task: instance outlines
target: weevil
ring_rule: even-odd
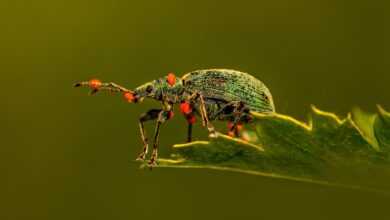
[[[145,160],[149,146],[144,124],[147,121],[157,120],[154,135],[153,150],[148,165],[155,166],[157,162],[157,158],[160,128],[162,124],[173,117],[173,109],[175,104],[178,104],[182,113],[187,120],[188,125],[187,142],[192,142],[192,127],[196,120],[196,116],[200,116],[202,121],[202,125],[208,129],[209,137],[216,137],[217,134],[214,127],[211,122],[216,120],[229,122],[229,135],[239,135],[241,124],[250,122],[252,118],[250,112],[271,113],[275,112],[274,102],[271,93],[264,83],[249,74],[235,70],[223,69],[207,69],[193,71],[183,75],[181,78],[177,78],[172,72],[166,76],[146,83],[132,90],[131,90],[112,82],[108,83],[104,83],[96,79],[77,83],[76,82],[75,87],[89,87],[92,95],[101,90],[122,93],[125,100],[131,103],[140,103],[145,98],[155,99],[161,103],[161,108],[152,109],[143,114],[139,118],[139,126],[143,147],[141,152],[136,160]]]

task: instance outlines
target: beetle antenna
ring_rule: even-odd
[[[74,87],[88,87],[92,89],[93,90],[107,90],[113,92],[120,92],[124,93],[129,92],[134,93],[133,91],[112,82],[106,83],[100,82],[102,81],[95,79],[91,79],[93,80],[80,82],[74,84]]]
[[[126,101],[132,102],[136,99],[135,96],[135,92],[112,82],[106,83],[104,83],[97,79],[91,79],[93,80],[80,82],[74,84],[74,87],[88,87],[91,89],[90,94],[93,95],[97,93],[98,91],[103,90],[107,90],[111,92],[118,92],[123,93],[124,97],[128,100]]]

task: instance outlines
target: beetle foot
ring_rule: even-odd
[[[158,166],[157,165],[157,159],[156,159],[152,157],[148,162],[148,166],[151,168]]]
[[[141,153],[140,153],[136,159],[138,161],[144,161],[146,157],[146,155],[148,151],[148,146],[147,141],[144,142],[146,142]]]
[[[149,161],[148,162],[148,166],[151,168],[157,166],[157,151],[154,150]]]
[[[143,153],[140,153],[138,157],[135,159],[138,161],[144,161],[146,156],[146,152],[141,152]]]

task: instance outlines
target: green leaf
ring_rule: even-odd
[[[386,152],[390,152],[390,113],[386,112],[382,107],[378,106],[379,112],[379,113],[375,120],[374,125],[374,130],[375,136],[381,148]]]
[[[235,171],[251,174],[328,184],[340,184],[361,185],[377,187],[384,187],[389,184],[378,180],[378,176],[371,178],[366,178],[373,174],[389,175],[390,171],[390,114],[378,106],[378,114],[369,114],[356,109],[344,119],[340,119],[335,114],[322,111],[312,106],[309,123],[306,124],[286,115],[276,114],[265,114],[253,113],[254,121],[248,129],[247,135],[252,141],[248,142],[221,134],[208,141],[198,141],[190,143],[174,145],[172,157],[159,160],[159,167],[196,168],[206,168]]]

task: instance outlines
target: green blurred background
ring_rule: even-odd
[[[253,219],[390,219],[388,208],[390,198],[379,194],[334,188],[227,172],[185,169],[170,169],[140,170],[133,160],[142,147],[138,132],[137,119],[142,112],[159,105],[151,100],[139,105],[127,105],[120,97],[101,94],[95,97],[88,97],[86,90],[74,90],[71,83],[96,77],[106,81],[113,81],[131,88],[171,72],[179,75],[195,69],[220,67],[238,69],[255,75],[267,84],[273,93],[277,111],[304,120],[312,103],[325,110],[332,111],[344,116],[354,105],[373,112],[378,102],[390,109],[389,66],[385,62],[389,57],[389,31],[385,27],[385,1],[301,0],[247,1],[182,1],[176,0],[154,1],[77,1],[73,0],[41,1],[2,0],[0,4],[0,76],[1,84],[0,211],[0,219]],[[185,140],[185,119],[176,116],[162,131],[160,156],[168,156],[171,145]],[[198,127],[195,132],[198,139],[206,138],[205,132]]]

